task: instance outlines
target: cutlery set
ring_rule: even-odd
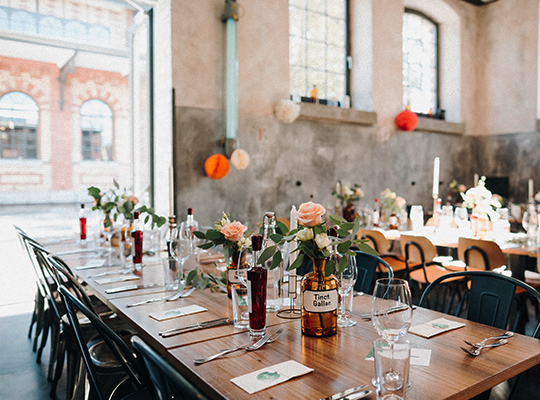
[[[502,335],[489,337],[485,339],[478,343],[474,344],[466,340],[462,340],[474,349],[468,349],[464,347],[460,346],[461,349],[467,353],[475,357],[480,355],[481,350],[487,348],[491,348],[500,346],[504,345],[508,343],[507,339],[514,336],[514,332],[507,332]],[[491,344],[486,344],[491,340],[497,340],[496,342]]]
[[[363,385],[351,388],[328,397],[319,400],[354,400],[362,398],[372,393],[371,390],[364,390],[368,385]]]
[[[153,298],[142,301],[136,303],[126,304],[128,308],[156,302],[163,300],[166,302],[169,302],[177,300],[179,298],[183,298],[187,297],[197,289],[195,288],[190,288],[192,289],[182,291],[175,294],[171,296],[166,296],[157,298]]]

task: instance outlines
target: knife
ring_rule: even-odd
[[[163,331],[157,333],[164,338],[173,336],[182,333],[190,331],[208,328],[218,326],[234,324],[232,318],[226,317],[227,318],[222,318],[199,323],[190,324],[179,328],[175,328]]]
[[[55,254],[59,256],[62,255],[80,254],[85,253],[98,253],[100,249],[96,249],[92,248],[93,249],[80,249],[65,251],[56,252]]]
[[[331,396],[321,399],[319,400],[340,400],[345,398],[346,397],[367,387],[367,385],[362,385],[360,386],[351,388],[346,390],[342,392],[337,393]]]
[[[131,285],[104,290],[106,294],[112,294],[122,292],[135,290],[139,289],[150,288],[159,286],[163,286],[155,282],[155,284],[132,285]]]
[[[76,267],[75,266],[75,270],[83,270],[100,268],[107,267],[111,267],[122,266],[122,264],[104,264],[100,265],[94,264],[89,264],[91,265],[87,265]]]

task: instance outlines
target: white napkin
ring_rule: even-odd
[[[409,329],[409,332],[423,337],[429,338],[444,332],[455,329],[465,326],[465,324],[445,319],[446,318],[440,318],[435,320],[419,325],[414,326]]]
[[[119,277],[96,279],[95,282],[99,284],[106,284],[120,282],[127,281],[136,280],[140,279],[140,277],[133,274],[129,274]]]
[[[163,311],[158,312],[150,315],[150,317],[158,321],[161,321],[175,318],[201,312],[207,311],[207,309],[197,305],[190,305],[171,310]]]
[[[250,373],[229,380],[250,394],[263,390],[281,383],[293,378],[299,376],[312,372],[314,370],[292,360],[291,360]]]
[[[97,267],[105,265],[106,259],[100,258],[96,258],[88,261],[84,266],[84,267],[88,268],[93,267]]]

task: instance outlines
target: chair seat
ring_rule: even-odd
[[[426,273],[428,281],[427,283],[426,281],[423,269],[419,269],[415,270],[410,273],[410,278],[418,282],[428,284],[432,282],[438,278],[452,272],[448,270],[443,267],[437,265],[433,265],[425,268]],[[461,278],[456,278],[452,280],[460,279]]]
[[[389,264],[392,268],[394,272],[398,272],[403,271],[407,269],[407,266],[403,257],[399,256],[389,255],[380,255],[381,258]],[[380,265],[381,271],[387,273],[386,268],[382,265]]]

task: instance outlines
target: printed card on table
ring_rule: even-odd
[[[414,326],[409,329],[409,332],[423,337],[429,338],[444,332],[459,328],[466,325],[463,323],[452,321],[444,318],[440,318],[435,320],[419,325]]]
[[[104,266],[106,262],[106,259],[99,258],[95,258],[90,260],[84,265],[84,268],[87,268]]]
[[[119,277],[106,278],[100,279],[96,279],[95,282],[99,284],[105,284],[121,282],[135,280],[140,279],[140,277],[133,274],[129,274],[131,275],[126,275]]]
[[[234,378],[229,380],[250,394],[252,394],[276,385],[298,376],[304,375],[313,371],[314,370],[292,360],[290,360],[285,362]]]
[[[190,305],[171,310],[157,312],[149,315],[150,317],[158,321],[162,321],[188,315],[203,312],[208,310],[203,307],[196,305]]]

